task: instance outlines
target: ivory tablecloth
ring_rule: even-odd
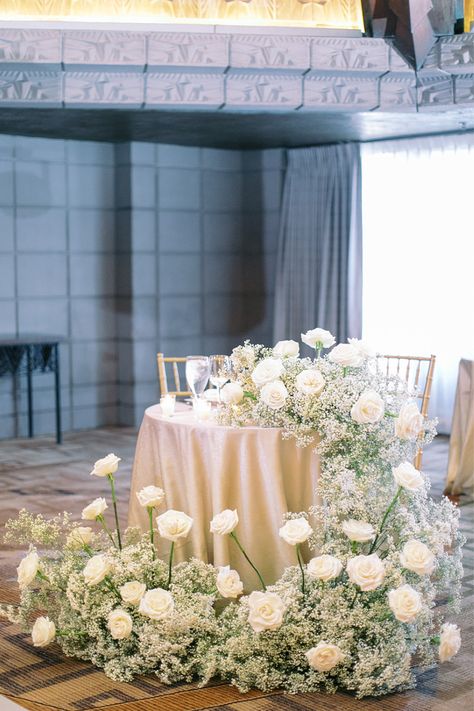
[[[466,488],[474,486],[474,361],[466,359],[460,361],[451,434],[447,482],[445,492],[447,494],[459,494]]]
[[[154,484],[164,489],[166,498],[158,513],[170,508],[183,511],[195,520],[188,539],[176,542],[175,562],[194,556],[217,565],[229,565],[239,571],[246,589],[258,589],[258,580],[230,537],[210,534],[210,519],[224,508],[237,509],[240,521],[236,532],[250,557],[262,574],[266,583],[274,582],[286,566],[296,564],[295,549],[283,541],[278,534],[284,512],[307,510],[316,500],[315,490],[319,469],[319,460],[312,447],[298,448],[293,440],[282,440],[281,429],[252,427],[232,428],[210,423],[197,423],[191,411],[179,412],[170,420],[160,415],[160,407],[156,405],[146,409],[138,438],[133,471],[129,512],[129,525],[139,525],[144,532],[148,527],[147,511],[137,504],[136,492],[146,485]],[[158,539],[159,555],[165,557],[169,549],[168,543]]]

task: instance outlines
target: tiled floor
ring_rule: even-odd
[[[131,684],[115,684],[87,664],[65,659],[58,649],[34,650],[15,626],[6,624],[0,639],[0,692],[9,696],[26,708],[42,711],[61,709],[76,710],[107,707],[114,711],[197,711],[202,709],[225,711],[266,711],[272,709],[292,711],[366,711],[376,708],[385,711],[469,711],[474,708],[474,698],[472,693],[473,639],[472,609],[474,605],[474,577],[473,498],[461,497],[463,528],[469,539],[465,549],[464,613],[461,617],[464,643],[461,654],[452,662],[421,676],[416,691],[373,700],[358,701],[346,695],[324,696],[314,694],[291,697],[280,694],[242,696],[228,686],[220,684],[201,690],[192,685],[169,688],[163,687],[150,677]],[[20,508],[51,515],[66,509],[79,518],[82,508],[95,497],[107,494],[107,481],[89,476],[93,461],[111,451],[122,457],[117,483],[121,520],[125,523],[136,434],[135,430],[120,428],[67,434],[63,447],[57,447],[50,439],[16,440],[0,442],[0,526]],[[440,496],[443,490],[448,454],[448,439],[440,437],[425,453],[423,469],[431,476],[433,496]],[[15,567],[23,552],[0,544],[0,592],[10,595],[15,577]]]

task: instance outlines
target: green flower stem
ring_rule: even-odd
[[[322,346],[323,348],[322,343],[318,342],[316,345],[316,352],[317,358],[318,360],[321,356]]]
[[[121,597],[120,592],[111,580],[109,576],[105,576],[104,581],[108,586],[110,590],[116,594],[120,599]]]
[[[353,555],[356,555],[357,553],[357,542],[355,541],[351,541],[351,551]]]
[[[386,511],[384,515],[378,532],[373,542],[369,551],[369,556],[373,552],[383,530],[388,517],[395,505],[402,491],[402,487],[400,485],[397,491]]]
[[[235,533],[231,531],[230,535],[236,543],[245,558],[257,575],[263,590],[266,591],[266,586],[264,581],[260,573],[256,567],[252,562],[242,546]]]
[[[298,561],[300,567],[302,579],[302,583],[301,590],[304,598],[305,592],[305,585],[304,566],[301,554],[301,551],[300,544],[296,544],[296,550]]]
[[[397,418],[398,416],[397,414],[387,411],[385,411],[385,415],[386,417]]]
[[[109,480],[111,487],[112,498],[115,518],[117,535],[118,542],[118,546],[119,550],[122,550],[121,536],[118,515],[117,502],[115,490],[115,484],[113,474],[106,475]]]
[[[348,371],[348,367],[346,366],[344,366],[343,369],[343,377],[346,377]]]
[[[91,556],[94,555],[94,552],[91,547],[87,544],[83,544],[83,549],[87,554]]]
[[[153,561],[154,560],[155,560],[156,555],[155,551],[154,540],[153,515],[153,507],[147,507],[148,514],[149,518],[150,534],[150,541],[152,548]]]
[[[171,541],[171,545],[169,557],[168,576],[167,589],[169,589],[171,584],[172,574],[172,565],[174,554],[175,541]]]
[[[42,571],[38,569],[36,575],[40,580],[49,583],[47,584],[51,584],[49,579]]]
[[[103,515],[101,514],[95,518],[100,523],[110,539],[114,547],[117,547],[116,543],[111,532],[107,526]]]

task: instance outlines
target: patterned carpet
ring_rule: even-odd
[[[458,621],[463,631],[463,649],[455,660],[420,676],[416,690],[388,697],[358,701],[344,693],[331,696],[314,694],[291,696],[277,693],[264,695],[256,692],[241,696],[233,687],[219,683],[200,690],[193,684],[165,687],[152,677],[140,678],[132,684],[114,683],[90,665],[66,658],[55,644],[43,650],[32,647],[29,638],[8,622],[0,619],[0,693],[25,708],[37,711],[86,711],[90,709],[107,709],[114,711],[264,711],[271,709],[286,711],[370,711],[471,711],[474,707],[473,683],[474,635],[472,612],[474,605],[474,505],[471,497],[460,497],[462,527],[468,539],[465,549],[465,568],[463,610]],[[18,440],[2,443],[0,447],[0,475],[2,483],[0,526],[21,507],[48,514],[67,509],[77,516],[85,504],[103,493],[102,482],[87,476],[92,461],[112,450],[123,458],[119,479],[118,493],[121,506],[121,518],[125,521],[130,476],[136,433],[128,429],[104,429],[67,435],[64,447],[58,447],[48,439]],[[447,461],[448,441],[439,437],[425,454],[424,468],[431,476],[433,496],[441,496]],[[16,600],[15,568],[23,552],[0,544],[0,600],[4,602]]]

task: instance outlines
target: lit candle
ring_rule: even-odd
[[[162,414],[166,417],[170,417],[174,414],[175,408],[176,399],[175,395],[166,394],[160,398],[160,403]]]
[[[207,400],[200,398],[193,398],[193,409],[195,416],[198,421],[204,421],[208,420],[211,416],[211,403]]]

